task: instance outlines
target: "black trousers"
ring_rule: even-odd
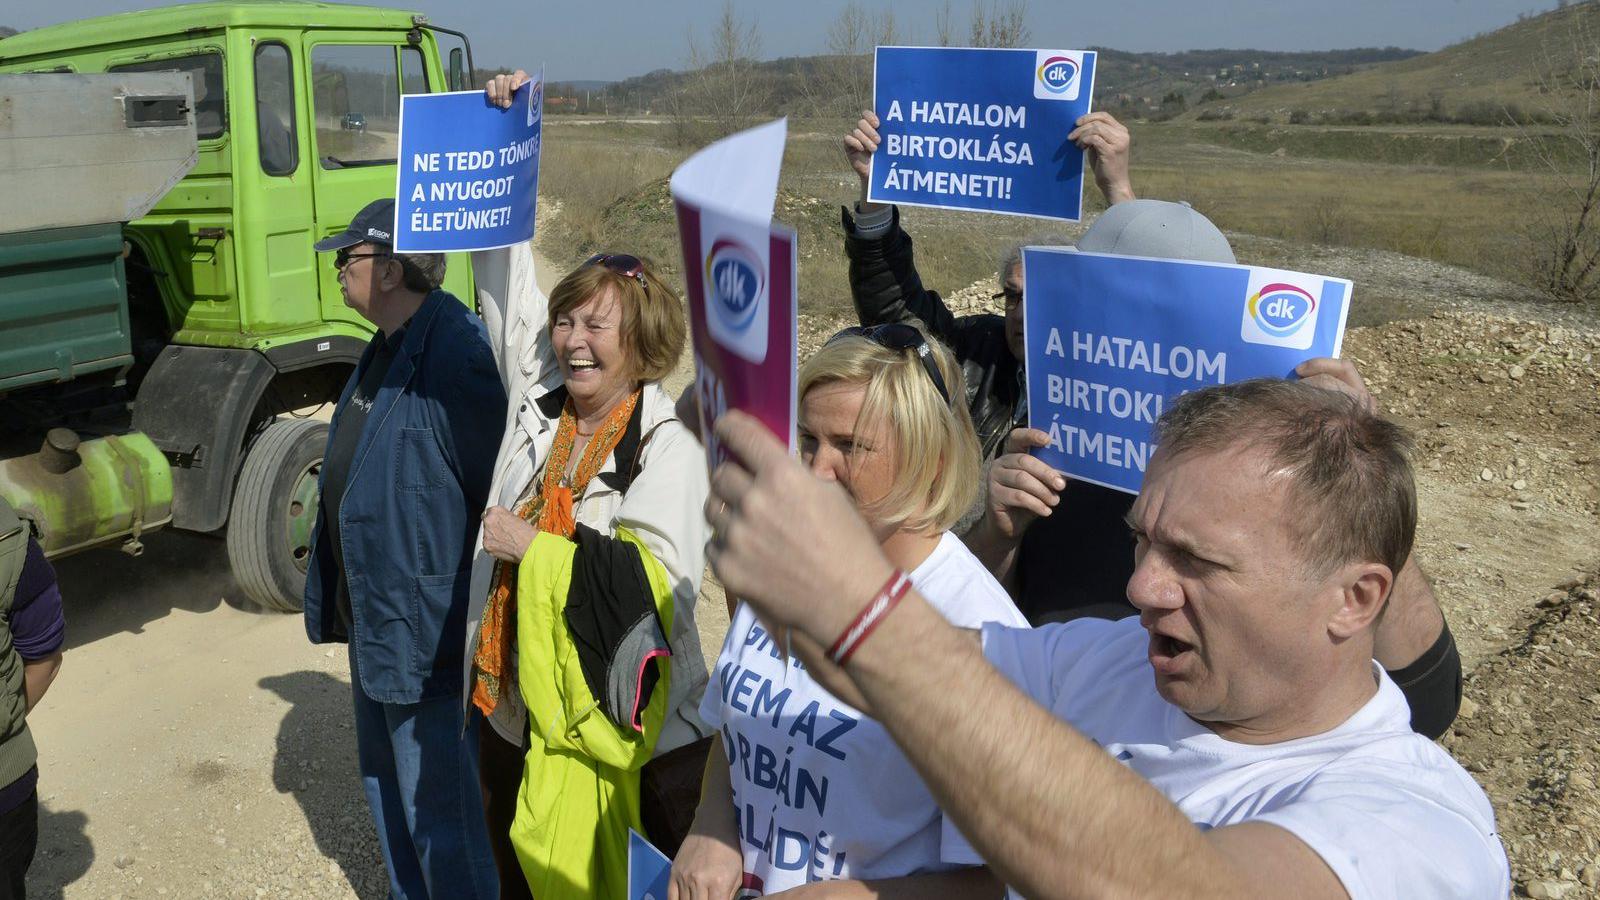
[[[25,900],[26,894],[25,876],[35,854],[38,837],[38,795],[36,789],[16,808],[0,814],[0,900]]]
[[[484,811],[489,833],[490,846],[499,876],[501,900],[533,900],[516,855],[509,834],[515,814],[517,798],[522,779],[524,763],[524,749],[507,741],[490,725],[486,717],[476,716],[479,724],[479,778],[484,800]]]

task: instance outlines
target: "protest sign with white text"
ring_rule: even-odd
[[[406,95],[401,98],[395,248],[397,252],[439,252],[489,250],[530,240],[533,236],[542,132],[543,69],[537,79],[517,89],[510,108],[502,109],[490,102],[483,91]]]
[[[1081,215],[1084,151],[1067,139],[1078,118],[1090,111],[1097,54],[1093,51],[951,48],[878,47],[875,54],[874,109],[879,118],[880,143],[871,160],[869,196],[870,201],[1014,214],[1077,221]]]
[[[1249,266],[1153,259],[1030,246],[1022,254],[1027,293],[1024,314],[1029,424],[1050,435],[1050,443],[1034,454],[1071,477],[1137,494],[1153,448],[1152,429],[1168,403],[1184,392],[1259,377],[1290,377],[1296,365],[1310,358],[1339,356],[1353,286],[1349,280]]]
[[[731,408],[753,415],[794,449],[797,395],[797,260],[795,232],[771,221],[787,123],[781,120],[724,138],[694,155],[675,170],[671,183],[684,258],[685,283],[696,364],[696,388],[709,466],[714,467],[727,456],[711,432],[717,418]]]

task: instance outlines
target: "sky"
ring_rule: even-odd
[[[1031,0],[1027,8],[1032,47],[1074,49],[1093,45],[1135,51],[1237,48],[1272,50],[1320,50],[1393,45],[1429,51],[1511,23],[1521,13],[1549,10],[1555,1],[1499,0],[1222,0],[1104,0],[1095,4],[1066,0]],[[514,3],[485,0],[410,0],[396,5],[426,14],[433,23],[467,32],[479,67],[533,68],[544,62],[549,80],[616,80],[663,68],[684,68],[690,31],[704,36],[721,12],[724,0],[607,0],[583,3]],[[735,14],[758,25],[763,59],[824,52],[828,27],[849,0],[808,0],[798,3],[734,0]],[[72,20],[169,4],[136,0],[56,0],[50,3],[0,0],[0,24],[27,29]],[[943,0],[860,0],[870,13],[892,8],[906,43],[933,43],[934,17]],[[973,0],[950,0],[959,27],[969,18]]]

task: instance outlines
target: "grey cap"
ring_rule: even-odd
[[[1236,258],[1224,235],[1215,225],[1185,202],[1138,199],[1113,205],[1102,214],[1077,242],[1076,248],[1081,251],[1182,260],[1235,264]]]

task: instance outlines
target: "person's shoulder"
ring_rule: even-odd
[[[1483,789],[1448,752],[1425,737],[1410,730],[1377,731],[1350,742],[1349,748],[1319,770],[1311,782],[1320,790],[1331,793],[1347,792],[1424,798],[1453,810],[1492,831],[1493,810]]]
[[[1494,811],[1483,789],[1448,753],[1426,738],[1411,732],[1379,731],[1364,740],[1351,741],[1347,749],[1281,794],[1282,799],[1252,818],[1286,829],[1314,849],[1340,878],[1352,896],[1394,895],[1393,888],[1402,888],[1414,896],[1504,896],[1509,886],[1509,871],[1496,828]]]
[[[1005,339],[1003,316],[991,313],[977,313],[955,317],[952,329],[952,342],[961,344],[961,348],[953,347],[964,360],[981,351],[992,352],[1005,349],[1009,352]]]
[[[439,302],[428,338],[425,356],[431,366],[462,381],[491,376],[498,382],[498,370],[484,323],[455,296],[441,289],[436,292]]]
[[[470,336],[476,339],[473,343],[482,343],[485,350],[488,350],[487,328],[481,318],[466,304],[453,294],[440,288],[435,290],[433,295],[438,305],[434,327],[435,336],[458,338]]]
[[[27,540],[23,565],[18,578],[15,602],[17,606],[23,605],[55,586],[57,581],[55,571],[38,541],[30,535]]]
[[[645,386],[640,402],[645,406],[640,422],[642,446],[639,451],[638,474],[633,483],[636,488],[642,480],[655,485],[671,484],[692,495],[702,494],[708,490],[708,475],[703,447],[698,438],[674,415],[671,401],[659,384],[651,383]]]
[[[930,556],[911,573],[913,581],[926,601],[954,625],[965,628],[977,628],[991,621],[1010,627],[1027,628],[1029,624],[1000,584],[960,539],[946,531]]]

